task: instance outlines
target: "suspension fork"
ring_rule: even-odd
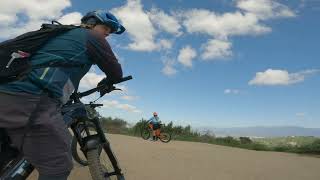
[[[76,124],[71,126],[80,146],[85,155],[86,155],[88,150],[99,148],[100,144],[105,151],[113,166],[116,174],[118,175],[122,175],[122,174],[119,163],[114,153],[111,148],[110,142],[107,139],[99,121],[99,118],[96,117],[92,119],[85,119],[80,121],[84,122],[85,130],[88,136],[84,138],[82,137],[81,136],[81,130],[77,130]],[[88,123],[86,122],[90,122],[94,124],[94,127],[97,133],[98,134],[92,135],[91,135],[87,125]]]
[[[91,122],[95,125],[98,137],[99,137],[100,141],[103,146],[103,147],[111,162],[113,167],[114,167],[115,173],[119,175],[123,175],[122,174],[119,163],[113,151],[112,150],[110,142],[107,139],[100,123],[99,118],[96,117],[96,118],[91,119]]]

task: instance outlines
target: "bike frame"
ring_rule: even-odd
[[[165,127],[165,124],[159,124],[160,128],[159,126],[159,131],[160,131],[159,135],[155,135],[158,137],[160,136],[161,132],[163,132],[163,128]],[[149,125],[148,123],[146,126],[148,130],[149,130],[152,135],[153,131],[156,131],[152,129]]]

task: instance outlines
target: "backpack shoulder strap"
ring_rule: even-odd
[[[72,25],[64,25],[60,23],[57,21],[52,21],[51,24],[42,24],[40,30],[53,29],[62,29],[66,30],[70,29],[69,30],[77,28],[80,28],[80,26]]]

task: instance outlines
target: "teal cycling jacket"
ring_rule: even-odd
[[[22,92],[39,95],[45,91],[49,93],[53,98],[58,99],[61,103],[65,103],[69,98],[71,94],[79,84],[81,79],[89,70],[93,64],[97,64],[100,69],[110,78],[115,80],[122,77],[122,71],[121,66],[115,56],[110,46],[103,36],[100,35],[91,30],[83,28],[76,28],[51,39],[36,52],[31,58],[32,65],[37,65],[49,62],[63,62],[82,65],[81,66],[71,67],[46,67],[32,70],[27,77],[21,80],[0,85],[0,92],[11,93]]]
[[[148,123],[155,124],[159,124],[160,122],[160,121],[159,117],[154,117],[154,116],[148,120]]]

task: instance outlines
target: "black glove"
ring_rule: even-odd
[[[108,84],[108,82],[107,78],[103,78],[98,84],[97,87],[102,86],[104,86]]]
[[[106,93],[109,93],[115,89],[115,87],[110,83],[109,82],[107,78],[102,79],[100,82],[99,82],[97,86],[99,87],[103,86],[102,87],[99,91],[100,93],[100,97],[104,96]]]

